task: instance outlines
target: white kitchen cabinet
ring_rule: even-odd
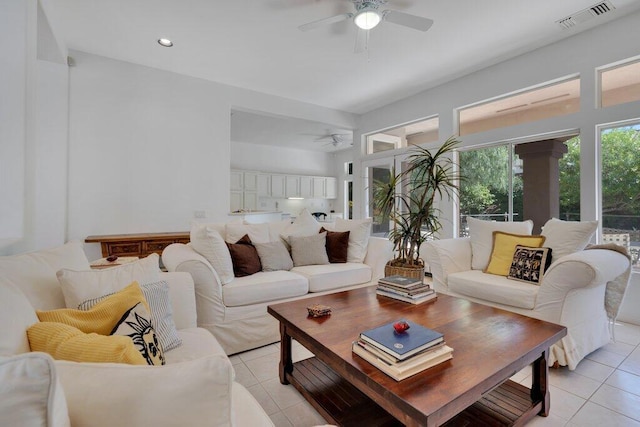
[[[243,181],[244,179],[243,187],[244,191],[249,191],[256,192],[258,188],[257,189],[258,183],[258,174],[255,172],[244,172]]]
[[[257,175],[257,189],[258,197],[271,197],[271,174],[261,174],[263,173]]]
[[[243,197],[243,191],[231,191],[230,194],[230,211],[233,212],[243,209],[244,202]]]
[[[337,179],[333,177],[329,177],[325,178],[325,198],[328,199],[335,199],[337,196]]]
[[[285,195],[287,198],[292,197],[300,197],[300,176],[287,175],[285,182]]]
[[[300,189],[299,193],[300,197],[305,198],[312,198],[313,196],[313,190],[312,177],[306,176],[301,176],[299,177],[300,181]]]
[[[276,198],[284,198],[286,193],[285,190],[285,175],[271,175],[271,197]]]
[[[257,192],[253,192],[245,191],[243,194],[243,208],[244,210],[253,211],[257,210],[258,202],[258,197]]]
[[[244,184],[243,175],[244,175],[242,171],[232,170],[230,174],[230,190],[233,191],[243,191],[244,189]]]
[[[323,177],[313,177],[312,179],[313,191],[313,197],[316,198],[324,198],[325,196],[325,183],[326,179]]]

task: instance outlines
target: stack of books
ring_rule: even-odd
[[[393,322],[361,333],[358,340],[352,343],[352,351],[375,366],[387,375],[398,381],[409,377],[452,358],[453,349],[446,345],[442,334],[412,322],[407,322],[410,328],[402,333],[396,333]]]
[[[423,283],[423,280],[409,278],[397,275],[386,277],[379,279],[376,294],[415,304],[418,304],[435,299],[437,296],[435,292],[428,283]]]

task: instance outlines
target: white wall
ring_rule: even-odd
[[[68,239],[84,239],[86,235],[187,230],[196,210],[207,212],[211,221],[225,221],[229,210],[229,176],[231,161],[230,130],[230,110],[237,107],[351,127],[355,125],[355,117],[350,114],[132,64],[80,52],[71,52],[76,64],[70,71],[70,126]],[[87,247],[90,258],[99,256],[98,244]],[[323,162],[320,170],[330,166],[328,162]],[[292,155],[291,164],[297,162]]]
[[[247,143],[231,141],[231,168],[236,169],[251,170],[268,172],[298,174],[303,175],[335,176],[333,154],[322,152]]]
[[[10,254],[59,245],[65,242],[67,187],[68,76],[66,62],[66,49],[56,41],[44,11],[37,0],[8,0],[0,3],[0,42],[2,47],[0,65],[2,71],[0,105],[0,230],[0,254]]]
[[[0,201],[0,247],[4,247],[21,239],[24,233],[24,153],[26,141],[26,93],[28,60],[35,57],[35,45],[26,43],[28,39],[35,40],[32,33],[36,30],[33,25],[29,29],[29,2],[21,0],[0,1],[0,67],[2,78],[0,78]]]

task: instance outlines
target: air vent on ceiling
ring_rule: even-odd
[[[575,13],[555,22],[558,24],[564,29],[569,29],[597,17],[609,12],[615,9],[615,7],[609,0],[605,0],[590,7]]]

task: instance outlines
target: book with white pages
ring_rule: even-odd
[[[445,345],[438,350],[435,351],[433,357],[425,360],[420,358],[416,359],[410,359],[400,364],[391,364],[367,351],[355,342],[352,345],[352,351],[359,356],[379,369],[384,373],[397,381],[400,381],[446,361],[453,357],[453,349]]]

